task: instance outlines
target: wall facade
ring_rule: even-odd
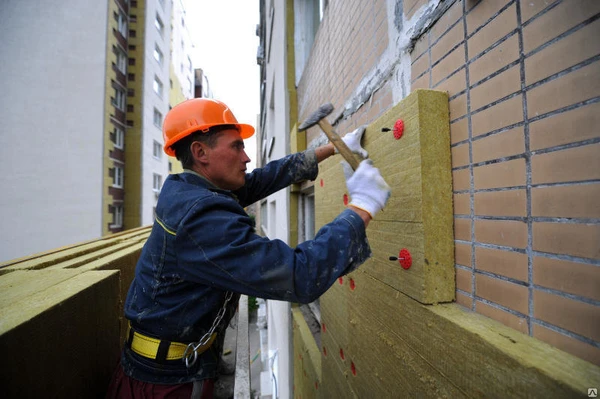
[[[600,131],[597,127],[600,93],[600,47],[596,38],[600,33],[600,3],[586,1],[456,1],[416,43],[411,55],[411,88],[431,88],[449,92],[454,198],[457,299],[462,305],[591,362],[600,365],[600,268],[600,210],[597,199],[600,192]]]
[[[6,260],[97,237],[103,233],[103,209],[104,171],[108,168],[103,159],[105,131],[105,94],[107,51],[108,1],[65,1],[57,4],[21,2],[1,2],[0,7],[0,51],[7,62],[2,62],[0,68],[3,90],[0,111],[0,154],[3,164],[0,182],[3,188],[0,203],[0,215],[7,228],[2,231],[0,241],[0,260]]]
[[[598,201],[600,139],[596,125],[599,88],[598,3],[585,1],[329,1],[316,33],[310,55],[297,81],[297,111],[299,123],[327,101],[336,107],[329,119],[340,135],[362,125],[372,126],[391,108],[419,88],[448,92],[453,194],[455,294],[457,307],[476,317],[480,325],[503,325],[534,348],[530,359],[559,356],[545,350],[546,346],[584,361],[578,375],[582,376],[599,364],[600,286],[600,229]],[[353,298],[346,279],[321,298],[322,324],[327,317],[336,317],[355,352],[363,349],[350,338],[360,336],[356,317],[378,312]],[[325,389],[329,379],[335,387],[350,385],[354,393],[361,392],[354,381],[347,355],[345,361],[334,350],[335,367],[329,369],[321,346],[322,368],[318,385]],[[395,356],[402,356],[399,337],[389,325],[391,336],[362,336],[373,348],[388,344]],[[307,147],[315,147],[327,140],[317,127],[306,133]],[[361,300],[389,309],[388,317],[397,309],[376,299],[377,293],[362,293]],[[364,279],[372,270],[354,276],[354,285],[364,283],[398,297],[395,292]],[[342,310],[327,313],[328,297],[333,310],[345,303]],[[372,143],[374,130],[367,130],[366,143]],[[464,320],[452,311],[451,320]],[[472,331],[460,321],[460,329]],[[304,384],[299,392],[310,392]],[[433,306],[425,309],[453,309]]]

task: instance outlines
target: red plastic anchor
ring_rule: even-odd
[[[402,137],[404,129],[404,124],[402,120],[400,119],[399,119],[394,123],[393,133],[396,140],[400,139]]]

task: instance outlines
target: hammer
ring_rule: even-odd
[[[298,127],[299,132],[305,130],[317,124],[318,124],[335,147],[348,163],[349,163],[353,170],[357,169],[360,163],[356,158],[352,152],[335,131],[330,123],[325,118],[335,109],[331,103],[327,103],[323,105],[316,111]]]

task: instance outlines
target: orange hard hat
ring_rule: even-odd
[[[197,131],[207,132],[211,127],[221,125],[235,125],[238,129],[243,140],[254,135],[255,129],[250,125],[239,123],[229,108],[223,103],[217,100],[208,98],[195,98],[183,102],[177,105],[170,110],[165,117],[163,125],[164,150],[167,155],[171,156],[175,156],[175,151],[170,147],[178,141]]]

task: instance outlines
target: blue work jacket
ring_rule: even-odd
[[[334,220],[320,229],[313,240],[303,242],[293,249],[282,241],[259,236],[244,207],[294,183],[309,179],[314,180],[319,172],[315,152],[311,150],[282,158],[246,175],[245,186],[234,192],[219,189],[203,177],[192,172],[170,175],[165,182],[158,200],[155,219],[150,235],[143,248],[125,304],[125,315],[134,329],[152,337],[178,342],[197,342],[212,325],[228,291],[255,297],[302,303],[312,302],[320,296],[341,276],[353,271],[371,255],[363,220],[353,211],[345,210]],[[173,384],[215,377],[220,347],[216,347],[203,353],[193,367],[188,370],[182,361],[172,361],[167,364],[159,364],[138,355],[126,347],[121,358],[125,373],[139,380],[154,383]],[[235,309],[225,317],[218,331],[222,334]]]

